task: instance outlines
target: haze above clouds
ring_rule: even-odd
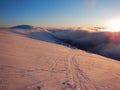
[[[71,27],[88,26],[104,26],[108,25],[108,24],[111,19],[118,19],[120,15],[120,11],[119,13],[120,7],[120,0],[22,0],[18,1],[14,0],[0,0],[0,14],[1,12],[0,19],[0,25],[1,27],[5,26],[7,27],[16,25],[27,24],[36,26],[49,27]]]

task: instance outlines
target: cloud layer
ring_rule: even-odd
[[[61,40],[62,40],[72,45],[73,45],[78,48],[81,49],[95,53],[111,58],[115,59],[120,60],[120,32],[91,32],[86,30],[78,29],[80,30],[68,29],[51,29],[48,31],[52,32],[53,35]]]

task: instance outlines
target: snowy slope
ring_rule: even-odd
[[[33,27],[35,28],[25,29],[18,28],[16,29],[17,28],[12,29],[10,28],[11,31],[15,33],[23,35],[30,38],[44,41],[49,42],[56,43],[60,41],[56,39],[54,35],[50,34],[49,31],[46,30],[46,29],[39,27]],[[17,26],[16,25],[16,27],[17,27]],[[19,25],[19,27],[20,27],[20,26]],[[30,27],[30,26],[29,25],[29,27]],[[32,27],[32,26],[31,25],[31,27]]]
[[[8,30],[0,30],[0,82],[0,90],[40,90],[41,87],[41,90],[120,90],[120,62],[97,55],[85,52],[81,50],[73,49],[69,48],[59,45],[47,42],[42,41],[37,39],[33,39],[25,36],[25,35],[13,33]]]

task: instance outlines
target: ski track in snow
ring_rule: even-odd
[[[0,72],[2,72],[0,75],[0,90],[13,90],[13,89],[9,89],[12,88],[12,85],[10,85],[11,82],[15,82],[13,84],[14,89],[15,90],[114,90],[111,88],[115,88],[116,87],[112,87],[111,84],[108,84],[108,86],[104,86],[96,84],[96,82],[94,82],[86,72],[84,68],[81,65],[83,64],[79,61],[82,59],[84,60],[87,56],[86,60],[87,59],[91,58],[92,59],[90,60],[98,58],[99,56],[90,55],[86,54],[82,51],[77,52],[77,50],[65,47],[63,49],[60,45],[58,48],[61,48],[58,50],[65,49],[66,49],[66,52],[62,53],[64,52],[59,53],[58,51],[55,51],[54,54],[57,53],[60,55],[52,56],[47,56],[54,51],[51,50],[54,49],[57,48],[57,45],[53,48],[51,47],[52,45],[51,43],[48,48],[47,45],[45,49],[45,47],[44,46],[43,52],[45,52],[46,55],[42,56],[38,54],[34,54],[37,56],[32,57],[32,59],[30,57],[26,59],[29,59],[33,61],[30,62],[33,62],[30,67],[32,68],[24,67],[19,67],[13,64],[0,64]],[[118,73],[112,74],[114,79],[114,77],[118,77],[118,79],[120,79],[119,77],[120,75],[119,70]],[[112,63],[114,61],[109,61],[108,59],[104,58],[101,59],[104,61],[108,61]],[[93,69],[92,65],[96,62],[90,61],[89,66],[91,66]],[[48,55],[44,50],[47,50],[47,48],[50,49],[51,51],[48,50]],[[120,90],[117,86],[115,90]],[[9,53],[7,53],[6,54],[9,58]],[[37,47],[37,50],[39,50],[39,47]],[[81,57],[82,58],[80,59],[77,57]],[[45,45],[47,44],[48,43],[42,44]],[[29,50],[31,48],[26,48]],[[44,42],[40,42],[40,44],[42,43]],[[28,52],[30,53],[28,50],[27,52],[28,54]],[[23,59],[24,62],[24,58],[21,59],[21,60]],[[120,81],[118,81],[118,82],[119,83]],[[26,49],[25,47],[24,49]],[[14,57],[16,57],[15,55]],[[118,65],[117,63],[116,65]],[[97,78],[99,78],[98,76]]]

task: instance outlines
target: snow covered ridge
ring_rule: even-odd
[[[10,27],[10,29],[33,29],[34,27],[30,25],[20,25],[16,26]]]
[[[0,78],[0,90],[120,90],[120,62],[118,61],[103,57],[99,55],[92,54],[81,50],[69,48],[61,45],[59,45],[52,43],[34,39],[26,36],[26,32],[24,36],[24,34],[16,33],[10,30],[8,30],[4,29],[0,30]],[[49,38],[46,34],[43,38]]]
[[[36,27],[29,25],[17,25],[19,26],[15,26],[8,28],[8,29],[15,33],[20,34],[33,39],[40,40],[48,42],[56,43],[57,41],[56,37],[49,33],[47,29],[40,27]]]
[[[16,33],[21,34],[30,38],[44,41],[53,43],[60,44],[68,46],[68,45],[71,46],[84,50],[88,51],[105,56],[113,59],[120,60],[120,32],[98,32],[98,29],[102,29],[100,28],[96,27],[94,32],[91,30],[95,28],[92,28],[88,30],[86,29],[84,30],[80,28],[72,29],[73,28],[65,29],[47,29],[40,27],[34,27],[30,25],[18,25],[20,26],[14,26],[9,28],[13,30],[12,31]]]
[[[86,30],[82,30],[78,29],[80,30],[68,29],[58,29],[60,30],[55,29],[51,29],[48,31],[51,31],[53,35],[62,40],[75,46],[80,49],[81,49],[95,53],[108,57],[114,59],[120,60],[120,32],[91,32]]]

